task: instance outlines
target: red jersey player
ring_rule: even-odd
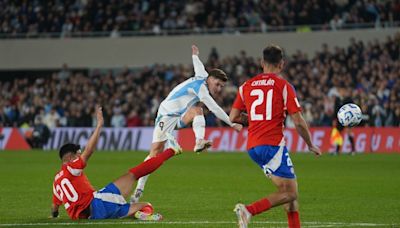
[[[288,215],[288,223],[290,228],[300,227],[297,198],[298,192],[297,187],[297,183],[292,163],[287,150],[283,134],[284,121],[287,113],[289,114],[293,121],[298,132],[307,144],[310,150],[320,156],[320,150],[312,143],[310,133],[307,125],[301,114],[301,108],[292,85],[278,75],[282,71],[284,64],[283,55],[283,51],[279,46],[271,45],[265,48],[263,52],[263,60],[261,61],[263,73],[252,78],[247,81],[240,87],[238,92],[230,114],[230,118],[232,122],[242,122],[242,111],[247,112],[248,116],[248,143],[247,145],[248,153],[252,160],[258,164],[279,190],[249,205],[237,204],[234,210],[238,218],[239,227],[245,228],[249,222],[251,217],[260,213],[268,210],[272,207],[283,205]]]
[[[154,171],[163,164],[164,161],[181,152],[181,148],[170,134],[168,137],[169,142],[172,147],[152,158],[131,169],[126,173],[99,191],[95,191],[83,171],[90,157],[94,151],[100,134],[103,123],[102,108],[97,108],[97,126],[89,140],[85,150],[81,153],[79,145],[69,143],[62,146],[59,152],[62,163],[61,169],[56,175],[53,184],[53,194],[52,217],[58,217],[59,206],[63,204],[69,216],[73,219],[96,219],[121,218],[131,216],[141,220],[158,220],[163,219],[161,215],[152,213],[153,209],[150,203],[127,203],[125,200],[129,195],[136,180]]]

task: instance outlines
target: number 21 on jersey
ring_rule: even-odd
[[[249,96],[256,97],[256,98],[251,105],[250,112],[250,119],[253,121],[271,120],[272,118],[272,105],[273,89],[270,89],[265,92],[261,89],[252,89]],[[257,107],[263,105],[265,100],[265,113],[261,112],[262,113],[257,113],[256,110]]]

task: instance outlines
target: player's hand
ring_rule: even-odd
[[[197,46],[193,44],[192,47],[192,55],[199,55],[199,50]]]
[[[321,154],[321,152],[319,148],[314,145],[313,145],[309,147],[309,150],[315,154],[315,155],[320,156]]]
[[[53,211],[52,210],[51,215],[48,216],[49,219],[54,219],[59,218],[59,214],[58,209],[57,211]]]
[[[97,127],[102,127],[104,123],[102,108],[103,107],[99,106],[97,108],[96,106],[96,111],[97,123]]]
[[[240,115],[241,120],[243,124],[247,124],[248,122],[248,114],[243,112],[241,112]]]
[[[243,129],[243,125],[242,124],[234,123],[232,124],[232,128],[234,128],[234,131],[235,129],[238,133],[239,132]]]

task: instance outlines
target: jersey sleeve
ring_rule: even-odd
[[[80,176],[83,171],[83,170],[86,166],[86,164],[82,159],[80,156],[78,158],[67,164],[67,168],[68,172],[72,174],[74,176]]]
[[[234,102],[232,107],[238,109],[242,111],[245,111],[246,109],[246,107],[244,103],[243,90],[243,86],[244,85],[240,86],[237,93],[236,98]]]
[[[192,55],[192,59],[195,73],[195,76],[204,77],[208,77],[208,73],[205,69],[204,65],[203,64],[197,55]]]
[[[283,96],[284,100],[285,108],[289,114],[293,114],[302,110],[297,97],[296,94],[294,87],[289,83],[286,83],[283,90]]]
[[[214,113],[216,117],[223,121],[230,126],[234,125],[233,124],[230,120],[228,115],[225,112],[216,102],[211,96],[209,93],[209,92],[205,85],[201,85],[198,95],[200,102],[204,103],[210,111]]]

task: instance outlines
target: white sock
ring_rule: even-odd
[[[138,189],[144,190],[145,185],[150,174],[147,175],[142,177],[138,180],[136,188],[134,192],[136,192],[137,188]],[[146,161],[150,159],[151,157],[148,155],[145,159],[144,161]]]
[[[204,139],[205,135],[205,126],[206,124],[205,119],[203,115],[198,115],[194,117],[193,121],[192,126],[195,136],[196,140],[200,139]]]

